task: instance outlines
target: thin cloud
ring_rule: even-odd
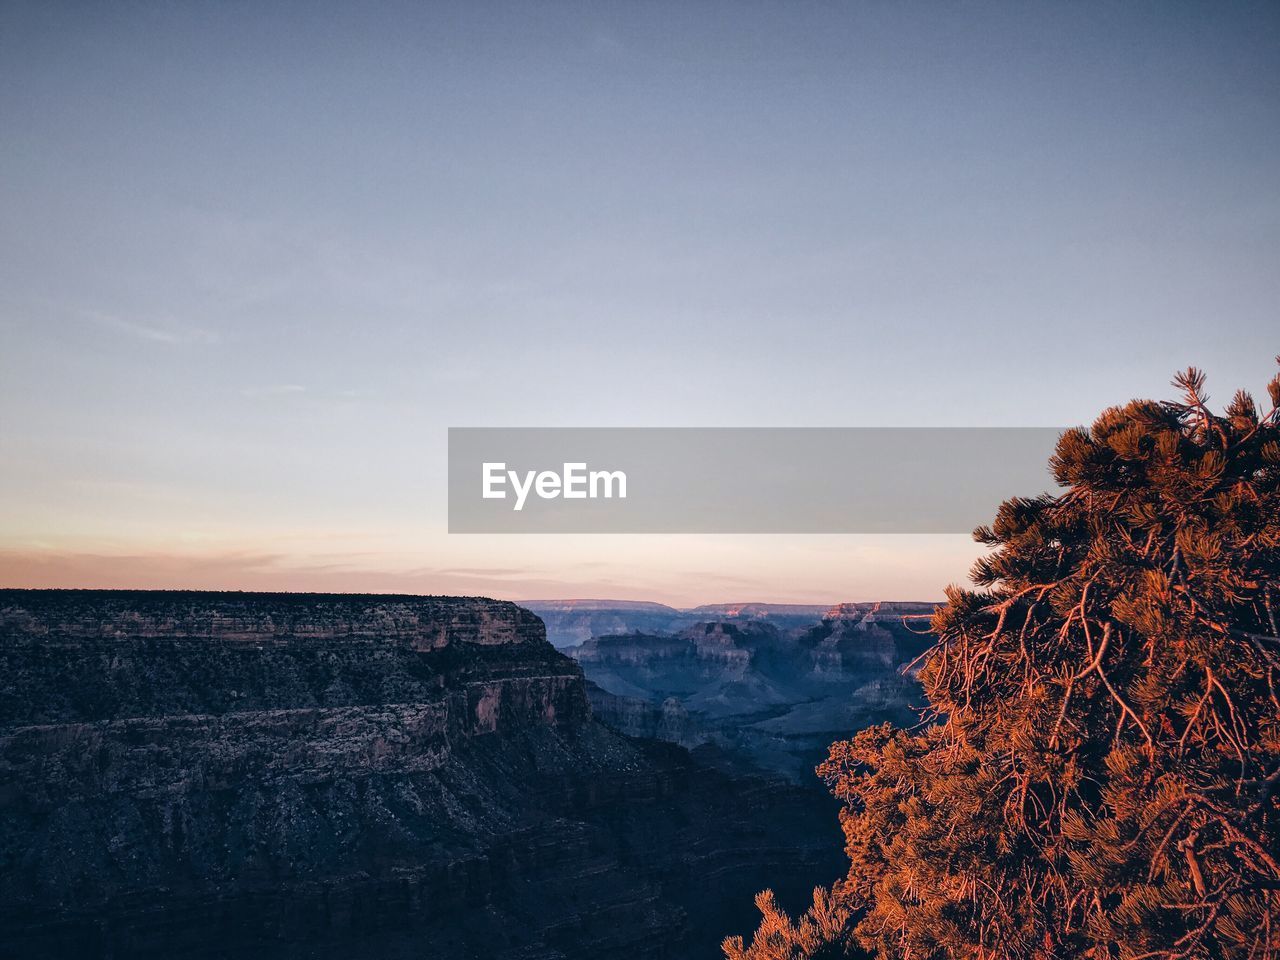
[[[459,576],[504,578],[519,577],[525,577],[529,575],[529,570],[514,568],[456,567],[440,569],[422,568],[414,572],[424,575]]]
[[[218,342],[218,334],[202,328],[177,325],[162,325],[138,322],[115,315],[93,311],[85,314],[86,319],[100,327],[137,340],[170,345],[197,344],[209,344]]]
[[[241,395],[247,398],[258,398],[281,397],[301,394],[306,392],[307,388],[303,385],[293,384],[274,384],[245,387],[240,390]]]

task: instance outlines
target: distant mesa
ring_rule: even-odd
[[[910,618],[931,617],[936,608],[941,602],[892,601],[876,601],[874,602],[849,602],[837,604],[825,610],[821,615],[823,620],[840,619],[867,620],[873,622],[886,618]]]
[[[521,606],[536,613],[551,612],[591,612],[621,610],[676,615],[681,613],[680,609],[652,601],[614,600],[602,599],[569,599],[565,600],[519,601]]]
[[[520,605],[541,617],[546,625],[547,637],[558,649],[579,645],[595,637],[636,632],[671,633],[703,621],[755,621],[769,623],[784,631],[814,625],[826,619],[853,617],[861,620],[870,613],[875,619],[886,614],[929,617],[937,604],[922,602],[886,601],[831,604],[803,604],[752,602],[709,604],[684,609],[647,601],[596,599],[520,601]]]
[[[753,602],[732,604],[706,604],[685,611],[695,616],[708,617],[746,618],[768,618],[774,616],[820,617],[827,608],[823,605],[797,604],[777,604]]]

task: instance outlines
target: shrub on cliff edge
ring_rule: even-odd
[[[1209,412],[1201,373],[1192,369],[1175,379],[1186,395],[1178,404],[1138,401],[1104,412],[1090,428],[1065,432],[1050,463],[1062,494],[1007,501],[975,538],[993,548],[972,570],[976,591],[953,588],[931,624],[939,640],[921,670],[933,724],[911,731],[879,726],[835,745],[819,771],[845,805],[842,820],[851,865],[847,876],[795,923],[766,901],[766,920],[749,945],[731,937],[724,945],[729,960],[813,957],[831,952],[898,960],[1063,958],[1275,960],[1280,954],[1280,521],[1280,376],[1268,384],[1271,411],[1261,415],[1247,393],[1238,393],[1221,416]]]

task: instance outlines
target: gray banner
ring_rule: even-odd
[[[450,428],[449,433],[449,532],[454,533],[965,533],[991,520],[1000,502],[1014,495],[1032,496],[1055,488],[1046,463],[1062,430],[1058,428]]]

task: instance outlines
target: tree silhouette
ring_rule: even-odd
[[[1280,375],[1268,384],[1271,412],[1260,414],[1248,393],[1237,393],[1222,416],[1209,412],[1202,373],[1190,368],[1174,381],[1186,394],[1180,403],[1134,401],[1062,436],[1050,464],[1063,493],[1007,501],[975,538],[993,549],[971,571],[977,590],[950,588],[931,625],[938,639],[921,670],[932,722],[910,731],[880,725],[834,745],[819,772],[840,799],[850,872],[794,924],[766,900],[765,921],[749,945],[734,937],[723,945],[730,960],[851,955],[903,960],[1061,958],[1276,960],[1280,955],[1280,539]]]

